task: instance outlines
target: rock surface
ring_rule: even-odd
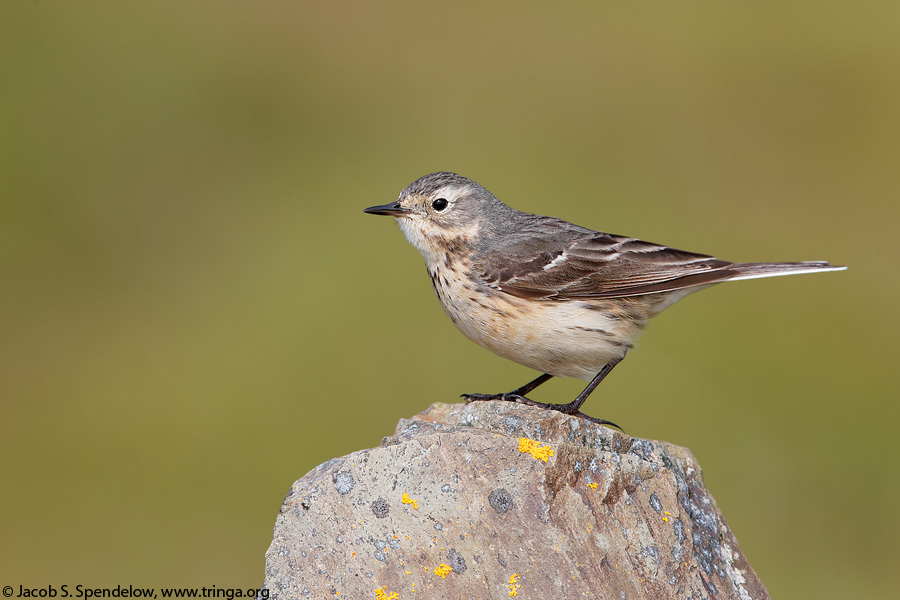
[[[700,468],[687,448],[637,438],[575,418],[537,408],[505,402],[478,402],[470,404],[436,404],[409,420],[401,420],[394,435],[384,439],[380,447],[356,452],[320,465],[295,482],[283,503],[267,555],[265,585],[273,598],[428,599],[721,598],[769,598],[768,593],[740,551],[735,538],[702,481]]]

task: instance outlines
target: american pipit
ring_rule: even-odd
[[[535,405],[609,424],[580,413],[579,408],[595,388],[623,358],[649,319],[692,292],[725,281],[845,269],[825,262],[759,263],[733,263],[632,238],[593,231],[556,218],[522,212],[505,205],[478,183],[454,173],[440,172],[423,176],[402,191],[397,202],[365,209],[365,213],[394,216],[410,243],[423,255],[433,286],[446,313],[463,334],[493,353],[544,373],[530,383],[504,394],[463,394],[467,400],[505,400]],[[525,395],[554,376],[579,378],[591,383],[569,404],[543,404],[528,399]]]

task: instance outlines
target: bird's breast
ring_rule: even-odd
[[[606,363],[623,358],[649,317],[646,303],[636,298],[593,300],[574,300],[524,299],[508,295],[483,283],[467,261],[448,258],[429,264],[429,274],[436,293],[445,311],[460,331],[470,339],[498,355],[537,370],[554,375],[590,380]]]

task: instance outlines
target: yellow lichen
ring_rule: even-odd
[[[539,442],[526,438],[519,438],[519,451],[523,453],[527,453],[531,455],[536,459],[546,462],[554,453],[553,449],[548,446],[542,447]]]
[[[594,482],[596,483],[589,483],[588,486],[589,487],[593,490],[596,490],[598,486],[598,483]]]
[[[395,592],[387,593],[385,590],[385,585],[380,588],[375,588],[375,595],[376,600],[399,600],[399,594]]]
[[[452,567],[443,563],[434,570],[435,574],[439,575],[441,578],[445,578],[452,571]]]
[[[518,590],[522,587],[516,583],[519,577],[518,573],[513,573],[510,577],[508,584],[509,590],[509,597],[517,597]]]
[[[403,493],[401,501],[405,504],[412,504],[414,509],[418,509],[418,504],[417,500],[415,500],[411,499],[409,495],[407,493]]]

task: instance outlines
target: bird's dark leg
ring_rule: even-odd
[[[479,401],[500,400],[517,402],[521,400],[527,400],[526,395],[533,390],[553,377],[552,375],[545,373],[538,377],[534,380],[508,393],[496,394],[462,394],[462,397],[466,399],[466,402]],[[534,405],[541,405],[539,402]]]
[[[578,396],[571,402],[567,404],[547,404],[548,408],[567,414],[572,415],[580,414],[579,409],[588,397],[600,383],[622,359],[620,359],[605,365]]]
[[[544,373],[532,381],[509,393],[508,395],[524,397],[533,390],[553,377],[552,375]]]
[[[557,411],[566,414],[579,417],[597,424],[612,426],[623,431],[621,427],[614,422],[589,416],[579,411],[580,407],[599,384],[621,360],[621,358],[604,366],[581,393],[571,402],[567,404],[559,404],[541,403],[528,399],[525,395],[550,379],[553,375],[543,374],[527,384],[508,393],[502,394],[463,394],[462,396],[467,402],[490,400],[499,400],[510,401]]]

